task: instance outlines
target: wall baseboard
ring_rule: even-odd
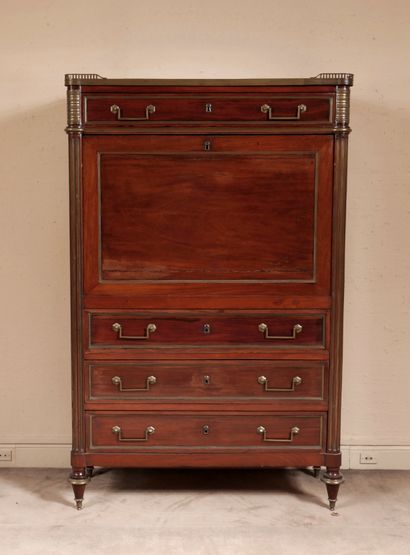
[[[350,463],[346,468],[355,469],[365,469],[370,470],[375,469],[410,470],[410,446],[376,446],[372,445],[358,446],[347,446],[350,455],[344,459]],[[363,462],[364,457],[371,458],[373,462]]]
[[[63,444],[0,444],[0,450],[11,450],[11,460],[0,460],[0,468],[13,467],[52,468],[70,468],[70,458],[71,444],[65,443]]]
[[[353,446],[343,445],[342,452],[343,468],[369,470],[381,469],[402,470],[410,470],[410,446],[372,446],[368,445],[360,446]],[[11,450],[11,460],[0,460],[0,469],[9,467],[56,468],[69,468],[71,444],[66,443],[62,444],[0,444],[0,451]]]

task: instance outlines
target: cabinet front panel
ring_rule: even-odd
[[[210,286],[216,288],[230,285],[227,296],[235,294],[235,286],[271,287],[271,293],[328,294],[330,272],[331,174],[331,138],[281,137],[165,137],[142,137],[85,138],[85,153],[94,159],[84,174],[84,236],[88,258],[84,260],[86,292],[116,294],[149,292],[149,287],[160,287],[161,294],[166,294],[168,285],[175,295],[175,286],[193,285],[205,294]]]
[[[165,346],[169,347],[185,345],[190,346],[236,345],[240,346],[255,345],[264,347],[295,348],[302,347],[325,348],[325,314],[289,314],[261,313],[257,314],[237,313],[227,313],[220,315],[214,313],[188,312],[176,312],[170,313],[89,313],[89,348],[125,348],[148,348]]]
[[[185,400],[254,399],[264,400],[275,399],[304,401],[309,400],[324,401],[327,397],[326,383],[327,373],[327,364],[309,362],[245,361],[217,361],[161,362],[133,362],[129,363],[119,362],[95,362],[86,364],[85,383],[86,399],[94,402],[110,400],[119,403],[134,400],[145,401],[166,400],[181,401]]]
[[[144,451],[170,449],[227,449],[238,448],[261,449],[319,449],[323,445],[324,435],[323,423],[324,417],[320,415],[298,414],[274,414],[270,413],[234,415],[219,414],[132,413],[111,412],[113,413],[88,413],[88,437],[90,450],[140,450]]]

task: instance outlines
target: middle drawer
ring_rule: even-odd
[[[85,374],[85,400],[92,403],[116,402],[120,404],[134,400],[151,402],[156,400],[181,401],[218,401],[271,400],[319,401],[321,406],[327,399],[327,363],[312,361],[250,361],[205,360],[201,361],[171,361],[105,362],[99,361],[86,363]]]

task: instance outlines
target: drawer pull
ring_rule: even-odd
[[[118,339],[142,340],[149,339],[150,337],[150,333],[154,333],[155,332],[157,328],[155,324],[151,323],[148,324],[145,331],[145,335],[143,336],[129,336],[123,335],[122,330],[122,326],[118,323],[114,323],[112,326],[113,332],[114,330],[117,334]]]
[[[154,426],[147,426],[145,430],[145,434],[144,438],[123,438],[121,434],[122,434],[122,431],[120,426],[115,426],[112,428],[112,432],[117,435],[118,435],[118,440],[124,442],[143,442],[148,440],[150,435],[154,434],[156,430]]]
[[[121,107],[115,104],[110,107],[110,111],[115,114],[117,114],[117,120],[122,121],[136,121],[149,120],[151,114],[155,113],[156,109],[156,107],[155,106],[151,104],[146,106],[145,111],[145,116],[141,117],[123,117],[121,114]]]
[[[114,376],[112,379],[112,383],[117,386],[119,386],[119,390],[122,391],[129,392],[144,391],[148,391],[150,388],[150,386],[155,384],[157,380],[158,379],[154,376],[148,376],[146,379],[146,387],[142,388],[123,388],[122,379],[118,376]]]
[[[267,438],[266,435],[266,428],[263,426],[259,426],[257,429],[257,433],[263,435],[263,441],[268,442],[291,442],[294,440],[294,436],[298,434],[299,434],[300,430],[299,427],[295,426],[291,428],[288,438]]]
[[[267,104],[263,104],[260,109],[262,113],[267,113],[268,115],[268,120],[300,120],[301,118],[301,114],[307,111],[307,107],[303,104],[299,104],[297,108],[297,112],[295,116],[272,116],[272,109],[270,105]]]
[[[295,387],[301,384],[303,380],[302,379],[301,377],[297,376],[293,377],[292,380],[292,386],[289,388],[269,388],[268,385],[268,379],[264,376],[259,376],[257,380],[259,384],[264,385],[264,390],[270,392],[290,392],[295,391]]]
[[[258,327],[259,331],[264,334],[264,338],[267,339],[276,339],[285,340],[289,339],[291,340],[295,339],[297,334],[301,333],[302,329],[303,329],[302,325],[296,323],[293,327],[293,331],[292,335],[288,336],[275,336],[269,335],[269,332],[268,325],[264,323],[260,323]]]

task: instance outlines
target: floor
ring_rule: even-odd
[[[78,512],[74,507],[71,487],[67,482],[68,470],[52,469],[1,469],[0,474],[0,554],[5,555],[69,555],[73,554],[124,555],[223,555],[354,554],[391,555],[410,554],[410,471],[345,471],[346,481],[341,487],[338,504],[333,514],[327,508],[325,487],[306,470],[103,470],[98,470],[86,491],[84,509]]]

